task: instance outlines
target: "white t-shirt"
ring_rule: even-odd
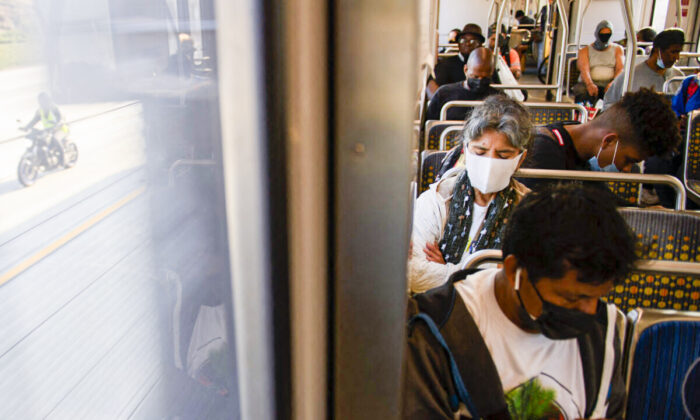
[[[525,386],[532,388],[536,381],[542,389],[554,392],[554,400],[550,405],[554,415],[561,414],[564,419],[584,418],[586,400],[582,366],[577,339],[559,340],[551,340],[541,334],[533,334],[524,331],[513,323],[503,312],[497,302],[495,295],[495,277],[500,269],[488,269],[473,274],[455,284],[456,289],[473,318],[482,336],[497,369],[507,400],[520,398]]]
[[[487,214],[488,206],[481,206],[475,203],[474,203],[472,219],[472,223],[470,228],[469,237],[469,244],[478,237],[479,230]],[[468,249],[469,248],[465,249],[465,253],[468,253]]]

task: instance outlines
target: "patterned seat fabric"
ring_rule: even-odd
[[[685,183],[688,188],[688,194],[690,198],[699,203],[700,203],[700,113],[695,112],[690,123],[690,129],[688,134],[687,143],[686,158],[687,162],[685,170]]]
[[[571,109],[561,108],[535,107],[528,107],[531,114],[532,122],[536,125],[545,125],[558,122],[575,120],[575,111]]]
[[[445,149],[443,150],[449,150],[455,146],[461,139],[461,134],[462,134],[461,130],[454,130],[456,131],[452,131],[448,132],[445,138],[446,142]]]
[[[621,182],[613,181],[607,183],[611,191],[618,197],[631,206],[635,206],[638,204],[639,188],[639,184],[637,183]]]
[[[417,195],[419,195],[426,190],[435,180],[440,164],[446,155],[447,151],[422,151],[421,168],[421,173],[420,188]]]
[[[456,126],[463,124],[462,122],[439,122],[431,124],[427,127],[428,132],[426,133],[427,138],[426,143],[424,148],[427,150],[439,150],[440,137],[442,133],[447,127]]]
[[[636,252],[639,258],[644,259],[689,262],[700,262],[700,215],[678,212],[631,209],[624,209],[620,212],[634,232],[638,240]],[[632,272],[622,284],[616,286],[606,299],[613,302],[624,312],[638,307],[697,311],[700,306],[700,278],[688,275],[670,275],[655,273]]]
[[[697,416],[699,410],[697,398],[700,393],[700,366],[697,362],[700,357],[700,321],[667,321],[654,324],[643,330],[636,345],[631,373],[628,405],[626,418],[630,420],[635,419],[686,419],[688,415]]]

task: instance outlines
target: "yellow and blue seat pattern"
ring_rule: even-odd
[[[636,251],[639,258],[644,259],[700,263],[700,215],[688,213],[656,210],[622,209],[621,213],[634,232],[637,238]],[[607,297],[607,301],[614,302],[624,313],[636,307],[698,311],[700,306],[700,277],[689,275],[662,274],[632,271],[623,282],[615,287]]]
[[[418,195],[429,188],[430,184],[434,183],[441,163],[448,152],[446,151],[441,151],[427,150],[422,152],[421,157],[421,174]]]
[[[689,189],[689,196],[696,201],[700,198],[700,113],[692,113],[693,117],[689,124],[690,124],[688,133],[686,154],[685,183],[687,188]]]

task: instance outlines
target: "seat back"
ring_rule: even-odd
[[[531,102],[520,103],[527,107],[531,115],[531,121],[536,125],[544,125],[558,122],[569,121],[578,121],[583,123],[587,122],[588,116],[586,109],[582,106],[577,104],[565,103]],[[482,101],[449,101],[442,107],[440,116],[441,120],[446,119],[449,110],[455,108],[472,108],[484,102]]]
[[[435,180],[439,168],[442,161],[447,154],[447,151],[424,150],[421,155],[420,184],[418,194],[419,195],[426,190]]]
[[[453,121],[447,120],[444,121],[440,120],[427,120],[426,125],[424,143],[424,150],[438,150],[440,145],[440,137],[443,131],[444,130],[449,127],[457,126],[461,127],[464,123],[464,121],[454,120]]]
[[[442,133],[440,137],[439,146],[439,150],[449,150],[459,143],[462,137],[463,127],[461,126],[452,126],[445,129]]]
[[[700,214],[666,210],[621,209],[620,213],[634,232],[637,240],[636,249],[637,255],[642,259],[700,263]],[[632,271],[623,282],[615,287],[606,298],[625,312],[636,307],[664,309],[689,310],[697,311],[700,306],[700,277],[690,274],[673,274]]]
[[[684,178],[684,183],[689,197],[700,205],[700,110],[696,110],[690,114],[688,124],[685,155]]]
[[[700,392],[700,319],[700,313],[638,309],[630,313],[629,356],[627,376],[627,390],[626,419],[673,419],[700,418],[700,405],[698,399]]]

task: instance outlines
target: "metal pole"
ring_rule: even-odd
[[[637,44],[636,35],[634,28],[632,12],[632,8],[630,0],[620,0],[624,17],[627,36],[627,40],[624,75],[623,80],[622,91],[623,93],[628,91],[632,88],[634,74],[633,70],[635,65]]]
[[[586,7],[582,10],[581,9],[584,0],[577,0],[579,1],[578,5],[576,35],[576,51],[578,52],[579,47],[581,43],[582,27],[582,22],[585,15],[590,5],[592,0],[590,0],[586,3]]]
[[[496,34],[496,38],[494,43],[493,54],[494,52],[493,62],[493,66],[494,72],[497,68],[497,61],[499,57],[498,48],[498,37],[500,34],[500,30],[504,9],[505,11],[506,0],[502,0],[499,5],[499,11],[497,17],[496,26],[494,32]],[[487,36],[488,34],[488,28],[487,30]]]
[[[682,17],[681,0],[676,0],[676,7],[677,23],[677,27],[682,28]]]
[[[487,20],[487,27],[491,24],[491,20],[492,20],[494,6],[498,7],[498,0],[491,0],[491,5],[490,3],[489,10]]]
[[[557,102],[561,102],[564,88],[563,88],[565,57],[566,44],[568,40],[568,34],[569,30],[568,25],[568,21],[565,10],[563,0],[557,0],[557,9],[559,13],[559,26],[562,31],[560,39],[560,46],[559,67],[557,77],[557,86],[558,84],[556,99]]]

